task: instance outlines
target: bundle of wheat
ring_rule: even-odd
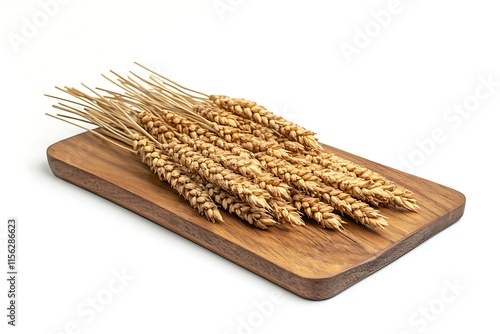
[[[196,210],[214,224],[223,222],[221,208],[262,230],[278,224],[305,225],[304,216],[329,229],[340,230],[346,222],[341,216],[350,217],[353,221],[372,228],[383,228],[389,225],[377,207],[382,206],[417,211],[418,207],[415,199],[410,191],[375,172],[324,150],[314,133],[275,114],[254,102],[242,98],[205,94],[183,86],[139,64],[149,75],[145,78],[132,72],[126,78],[113,72],[115,79],[106,78],[123,92],[100,88],[92,89],[84,85],[91,93],[68,87],[58,88],[78,100],[73,100],[47,95],[60,100],[54,107],[66,113],[51,116],[84,128],[114,144],[137,155],[161,180],[167,182]],[[99,127],[99,132],[80,125],[79,120]]]

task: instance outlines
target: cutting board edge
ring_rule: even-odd
[[[306,278],[310,286],[316,289],[309,289],[306,294],[302,289],[302,297],[311,300],[319,301],[329,299],[335,296],[387,266],[393,263],[400,258],[414,249],[421,245],[427,240],[458,222],[462,217],[465,211],[465,202],[458,206],[447,215],[441,217],[432,223],[434,228],[421,229],[408,237],[398,242],[397,247],[390,247],[374,255],[368,259],[353,266],[331,277],[319,278]]]
[[[425,241],[453,224],[461,218],[465,209],[465,195],[451,188],[442,186],[459,195],[464,201],[446,215],[432,222],[433,229],[425,228],[399,242],[397,247],[405,250],[397,252],[394,247],[390,247],[364,261],[331,276],[323,277],[305,277],[273,263],[246,249],[242,248],[231,241],[214,234],[187,220],[161,208],[162,212],[167,212],[167,218],[153,215],[149,216],[142,214],[140,210],[123,204],[130,203],[131,197],[136,199],[137,195],[98,176],[80,169],[55,157],[52,150],[56,143],[47,148],[47,157],[50,168],[55,176],[119,205],[187,239],[252,272],[305,299],[317,301],[329,299],[340,293],[370,275],[381,269],[413,249]],[[179,220],[185,224],[174,224],[168,223],[168,219]],[[80,177],[71,176],[71,173],[78,173]],[[103,194],[101,189],[105,189],[107,193]],[[127,200],[123,200],[123,196],[128,196]],[[207,241],[215,242],[215,246]]]
[[[311,285],[316,286],[318,282],[329,282],[329,277],[325,279],[309,278],[297,274],[241,247],[229,240],[209,232],[201,227],[168,211],[158,207],[158,210],[162,210],[166,215],[156,216],[152,213],[149,217],[142,212],[154,213],[156,210],[141,210],[141,203],[136,201],[137,207],[123,205],[129,202],[131,198],[136,198],[136,195],[100,177],[80,169],[52,156],[49,148],[46,153],[49,166],[54,175],[59,178],[120,206],[198,245],[244,268],[265,279],[270,281],[295,294],[307,299],[315,299],[296,287],[303,287]],[[177,220],[178,224],[171,224],[170,220]],[[273,279],[280,276],[280,280]],[[209,237],[211,242],[207,242]]]

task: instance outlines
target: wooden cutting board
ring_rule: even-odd
[[[383,230],[373,230],[359,225],[349,220],[344,232],[325,230],[312,221],[306,220],[307,225],[303,227],[272,228],[264,232],[248,225],[236,217],[223,212],[224,224],[212,224],[197,213],[165,183],[158,180],[156,176],[133,155],[112,146],[88,132],[52,144],[47,151],[48,163],[56,176],[92,192],[140,215],[200,245],[304,298],[312,300],[324,300],[332,297],[395,260],[423,242],[457,221],[463,214],[465,206],[465,197],[459,192],[444,186],[376,163],[326,145],[324,149],[374,170],[413,191],[421,209],[419,213],[382,208],[381,213],[388,217],[389,227]]]

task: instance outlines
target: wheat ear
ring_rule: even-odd
[[[266,199],[272,198],[270,194],[255,185],[247,178],[239,174],[235,173],[209,158],[205,158],[204,156],[197,152],[188,145],[173,142],[162,145],[163,151],[175,162],[181,164],[190,170],[195,171],[206,180],[215,184],[253,205],[267,210],[271,209]]]
[[[321,201],[317,198],[309,196],[302,192],[295,190],[292,195],[292,199],[297,209],[301,210],[310,218],[315,220],[318,224],[324,228],[331,229],[339,230],[344,229],[342,225],[344,222],[340,216],[334,213],[335,209],[329,205]]]
[[[191,107],[194,111],[206,112],[207,118],[222,126],[217,128],[219,135],[225,137],[227,141],[236,142],[253,152],[262,152],[267,149],[266,153],[274,157],[283,158],[294,164],[308,165],[303,162],[314,157],[314,162],[330,169],[341,172],[353,177],[373,181],[369,186],[359,187],[360,181],[356,185],[350,186],[344,181],[341,188],[357,198],[368,199],[374,206],[379,204],[403,207],[411,211],[416,211],[418,207],[412,193],[369,169],[326,152],[317,141],[313,133],[271,112],[254,102],[243,99],[235,99],[221,95],[208,95],[182,86],[154,72],[150,71],[161,78],[153,79],[154,83],[148,82],[162,97],[163,101],[173,101],[173,105],[182,105]],[[264,146],[257,144],[255,140],[249,140],[245,136],[243,141],[236,135],[231,135],[235,128],[249,132],[260,139],[264,138],[267,142]],[[278,142],[285,150],[282,154],[274,147],[269,151],[269,144]],[[334,177],[323,178],[326,183],[335,184],[338,175]],[[298,152],[303,155],[290,156],[286,151]],[[264,128],[270,128],[269,132],[260,132]],[[220,109],[233,113],[233,117]],[[235,120],[232,124],[228,123],[229,119]],[[173,93],[172,89],[178,91]]]
[[[277,131],[282,135],[290,139],[298,142],[309,148],[313,149],[322,150],[322,147],[315,137],[315,133],[304,128],[277,115],[258,105],[254,102],[243,99],[234,99],[227,96],[219,95],[210,95],[210,100],[216,105],[237,115],[254,121]]]
[[[138,134],[134,134],[130,137],[133,141],[133,147],[136,153],[147,166],[158,176],[160,180],[168,182],[178,193],[188,201],[193,208],[213,222],[223,222],[222,216],[203,185],[194,182],[189,175],[192,174],[183,167],[174,163],[156,147],[154,143],[145,137]]]
[[[159,139],[163,143],[171,146],[182,142],[194,150],[202,150],[205,157],[224,166],[233,171],[249,178],[253,182],[252,186],[256,185],[270,194],[273,198],[266,198],[267,202],[278,221],[284,223],[289,223],[293,225],[305,225],[299,213],[295,207],[287,202],[290,198],[290,187],[278,178],[268,172],[257,169],[246,168],[247,166],[240,168],[235,167],[243,160],[233,156],[224,157],[224,152],[218,150],[212,145],[202,141],[181,136],[181,140],[174,138],[175,134],[164,125],[162,129],[162,122],[154,116],[146,113],[141,113],[136,115],[139,123],[151,134]],[[215,150],[219,153],[210,154],[209,150]],[[165,111],[164,115],[169,113]]]
[[[279,179],[266,171],[262,170],[259,160],[234,155],[227,151],[222,149],[211,143],[198,139],[193,139],[184,134],[176,132],[163,121],[163,119],[145,112],[134,115],[143,126],[147,127],[149,133],[156,137],[161,143],[166,144],[175,140],[188,145],[198,152],[233,171],[251,179],[256,184],[263,189],[267,190],[273,197],[284,200],[290,200],[290,187]]]
[[[94,98],[87,97],[87,105],[81,104],[84,108],[80,110],[62,103],[53,107],[67,112],[70,115],[48,115],[85,129],[99,137],[113,144],[121,149],[131,152],[140,157],[141,161],[150,168],[151,171],[157,175],[159,179],[166,182],[184,198],[186,199],[193,208],[212,222],[222,222],[223,220],[219,210],[206,191],[203,186],[192,181],[187,170],[171,161],[156,147],[156,143],[128,128],[117,115],[110,111],[110,104],[104,102],[96,103]],[[80,121],[99,126],[102,130],[98,132],[83,126],[77,124],[76,121]],[[76,89],[67,89],[66,91],[74,96],[78,96],[84,99],[85,95]]]
[[[308,154],[302,156],[313,164],[318,164],[334,172],[329,176],[331,181],[337,177],[353,180],[354,179],[370,181],[362,187],[365,196],[371,197],[374,201],[378,200],[382,204],[402,207],[415,212],[419,209],[412,192],[408,190],[379,174],[365,167],[333,154],[324,152],[317,152],[317,156]],[[358,196],[363,196],[360,192]],[[346,175],[344,178],[341,173]]]
[[[347,215],[362,224],[371,227],[386,227],[387,223],[382,215],[378,211],[367,204],[338,189],[334,188],[323,183],[320,178],[315,175],[308,169],[293,165],[285,161],[277,159],[273,157],[262,154],[257,154],[258,159],[264,162],[266,167],[273,173],[298,189],[303,191],[311,196],[319,198],[330,205],[338,211]]]
[[[206,183],[205,186],[212,199],[226,210],[231,213],[235,214],[248,223],[260,229],[267,230],[270,226],[274,226],[279,224],[274,218],[263,209],[250,205],[246,202],[217,186],[212,183]]]
[[[276,142],[279,137],[279,133],[272,129],[266,127],[249,119],[241,117],[231,112],[229,112],[219,107],[206,104],[197,104],[192,107],[193,111],[211,121],[223,126],[229,126],[240,129],[243,132],[252,134],[257,137],[265,140],[278,143]]]

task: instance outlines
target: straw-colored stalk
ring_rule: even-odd
[[[318,224],[324,228],[331,229],[339,230],[343,229],[342,223],[345,223],[340,216],[334,213],[335,209],[329,205],[321,201],[317,198],[309,196],[302,192],[294,190],[292,197],[294,205],[300,210],[301,210],[310,218],[315,220]]]
[[[144,112],[134,115],[141,125],[162,144],[168,144],[174,141],[188,145],[198,152],[233,171],[251,179],[257,185],[263,189],[267,190],[274,198],[284,200],[289,200],[291,187],[267,171],[262,170],[260,162],[256,159],[242,157],[231,154],[231,152],[221,149],[213,144],[199,139],[193,139],[184,134],[175,132],[161,118]]]
[[[232,113],[219,108],[212,107],[207,105],[197,105],[199,104],[193,106],[192,110],[196,113],[208,120],[224,126],[229,126],[241,129],[243,126],[237,116]]]
[[[174,128],[179,133],[187,134],[191,139],[198,139],[215,145],[220,148],[230,152],[243,158],[253,158],[253,153],[242,147],[238,144],[232,143],[227,141],[223,138],[219,137],[216,133],[206,129],[199,124],[184,117],[174,112],[166,110],[162,110],[160,116],[166,123]]]
[[[153,88],[159,101],[166,103],[170,106],[189,106],[193,111],[205,113],[207,119],[221,126],[215,128],[220,136],[225,137],[227,141],[236,142],[253,152],[265,152],[272,156],[285,159],[289,162],[294,164],[307,165],[307,160],[339,172],[345,173],[353,177],[373,181],[370,185],[363,187],[356,185],[350,187],[344,184],[342,189],[359,198],[368,199],[374,205],[382,204],[402,207],[415,212],[418,208],[412,193],[406,189],[384,178],[380,174],[324,151],[312,131],[307,130],[271,112],[254,102],[243,99],[237,99],[221,95],[208,95],[179,85],[160,75],[150,81],[142,80]],[[235,128],[247,132],[260,139],[264,139],[265,144],[257,143],[253,137],[250,141],[246,136],[243,141],[236,135],[230,135]],[[274,147],[269,152],[268,145],[277,143],[286,150],[281,152]],[[291,156],[285,151],[299,152],[301,156]],[[331,184],[331,177],[324,182]],[[132,82],[133,86],[137,88],[137,84]],[[269,129],[266,133],[261,129]],[[232,117],[228,112],[234,113]],[[358,188],[364,189],[362,193]]]
[[[282,135],[292,140],[300,143],[309,148],[320,150],[323,149],[317,140],[314,132],[310,131],[271,112],[254,102],[243,99],[237,98],[234,99],[227,96],[219,95],[210,95],[210,100],[216,105],[237,115],[254,121],[277,131]]]
[[[133,141],[133,147],[136,153],[147,166],[158,176],[160,180],[165,181],[183,197],[188,201],[193,208],[213,222],[223,222],[223,219],[217,207],[203,185],[199,183],[193,182],[190,176],[191,172],[179,165],[174,163],[156,147],[155,143],[149,140],[145,137],[138,134],[134,134],[130,137]]]
[[[387,223],[382,215],[368,204],[355,198],[349,194],[325,184],[321,180],[308,169],[295,166],[285,161],[263,154],[257,154],[258,159],[265,163],[266,168],[274,174],[299,190],[303,191],[311,196],[316,197],[327,203],[340,212],[347,215],[356,221],[364,225],[371,227],[386,227]]]
[[[279,133],[274,130],[246,118],[244,118],[233,113],[225,110],[216,106],[212,106],[207,104],[197,104],[193,106],[193,111],[211,121],[223,126],[230,126],[238,129],[245,133],[249,133],[257,137],[268,141],[278,143],[276,141],[279,137]]]
[[[125,143],[133,145],[134,151],[151,170],[168,183],[198,211],[214,222],[223,221],[215,203],[261,230],[277,224],[304,225],[302,214],[314,220],[324,228],[340,230],[344,222],[339,214],[344,215],[363,225],[375,228],[383,228],[388,225],[384,217],[374,206],[401,207],[414,212],[419,208],[411,192],[370,169],[325,151],[312,132],[277,115],[251,101],[220,95],[209,95],[189,89],[153,72],[147,80],[136,75],[125,77],[117,75],[118,79],[112,82],[124,89],[123,94],[103,89],[108,95],[94,97],[74,89],[67,88],[66,92],[85,102],[83,112],[69,107],[62,108],[86,119],[91,123],[106,128],[111,137],[126,138]]]
[[[249,224],[263,230],[267,230],[271,226],[279,225],[279,223],[268,213],[264,210],[255,206],[250,205],[246,202],[217,186],[212,183],[206,183],[205,186],[212,199],[230,213],[235,214]]]

